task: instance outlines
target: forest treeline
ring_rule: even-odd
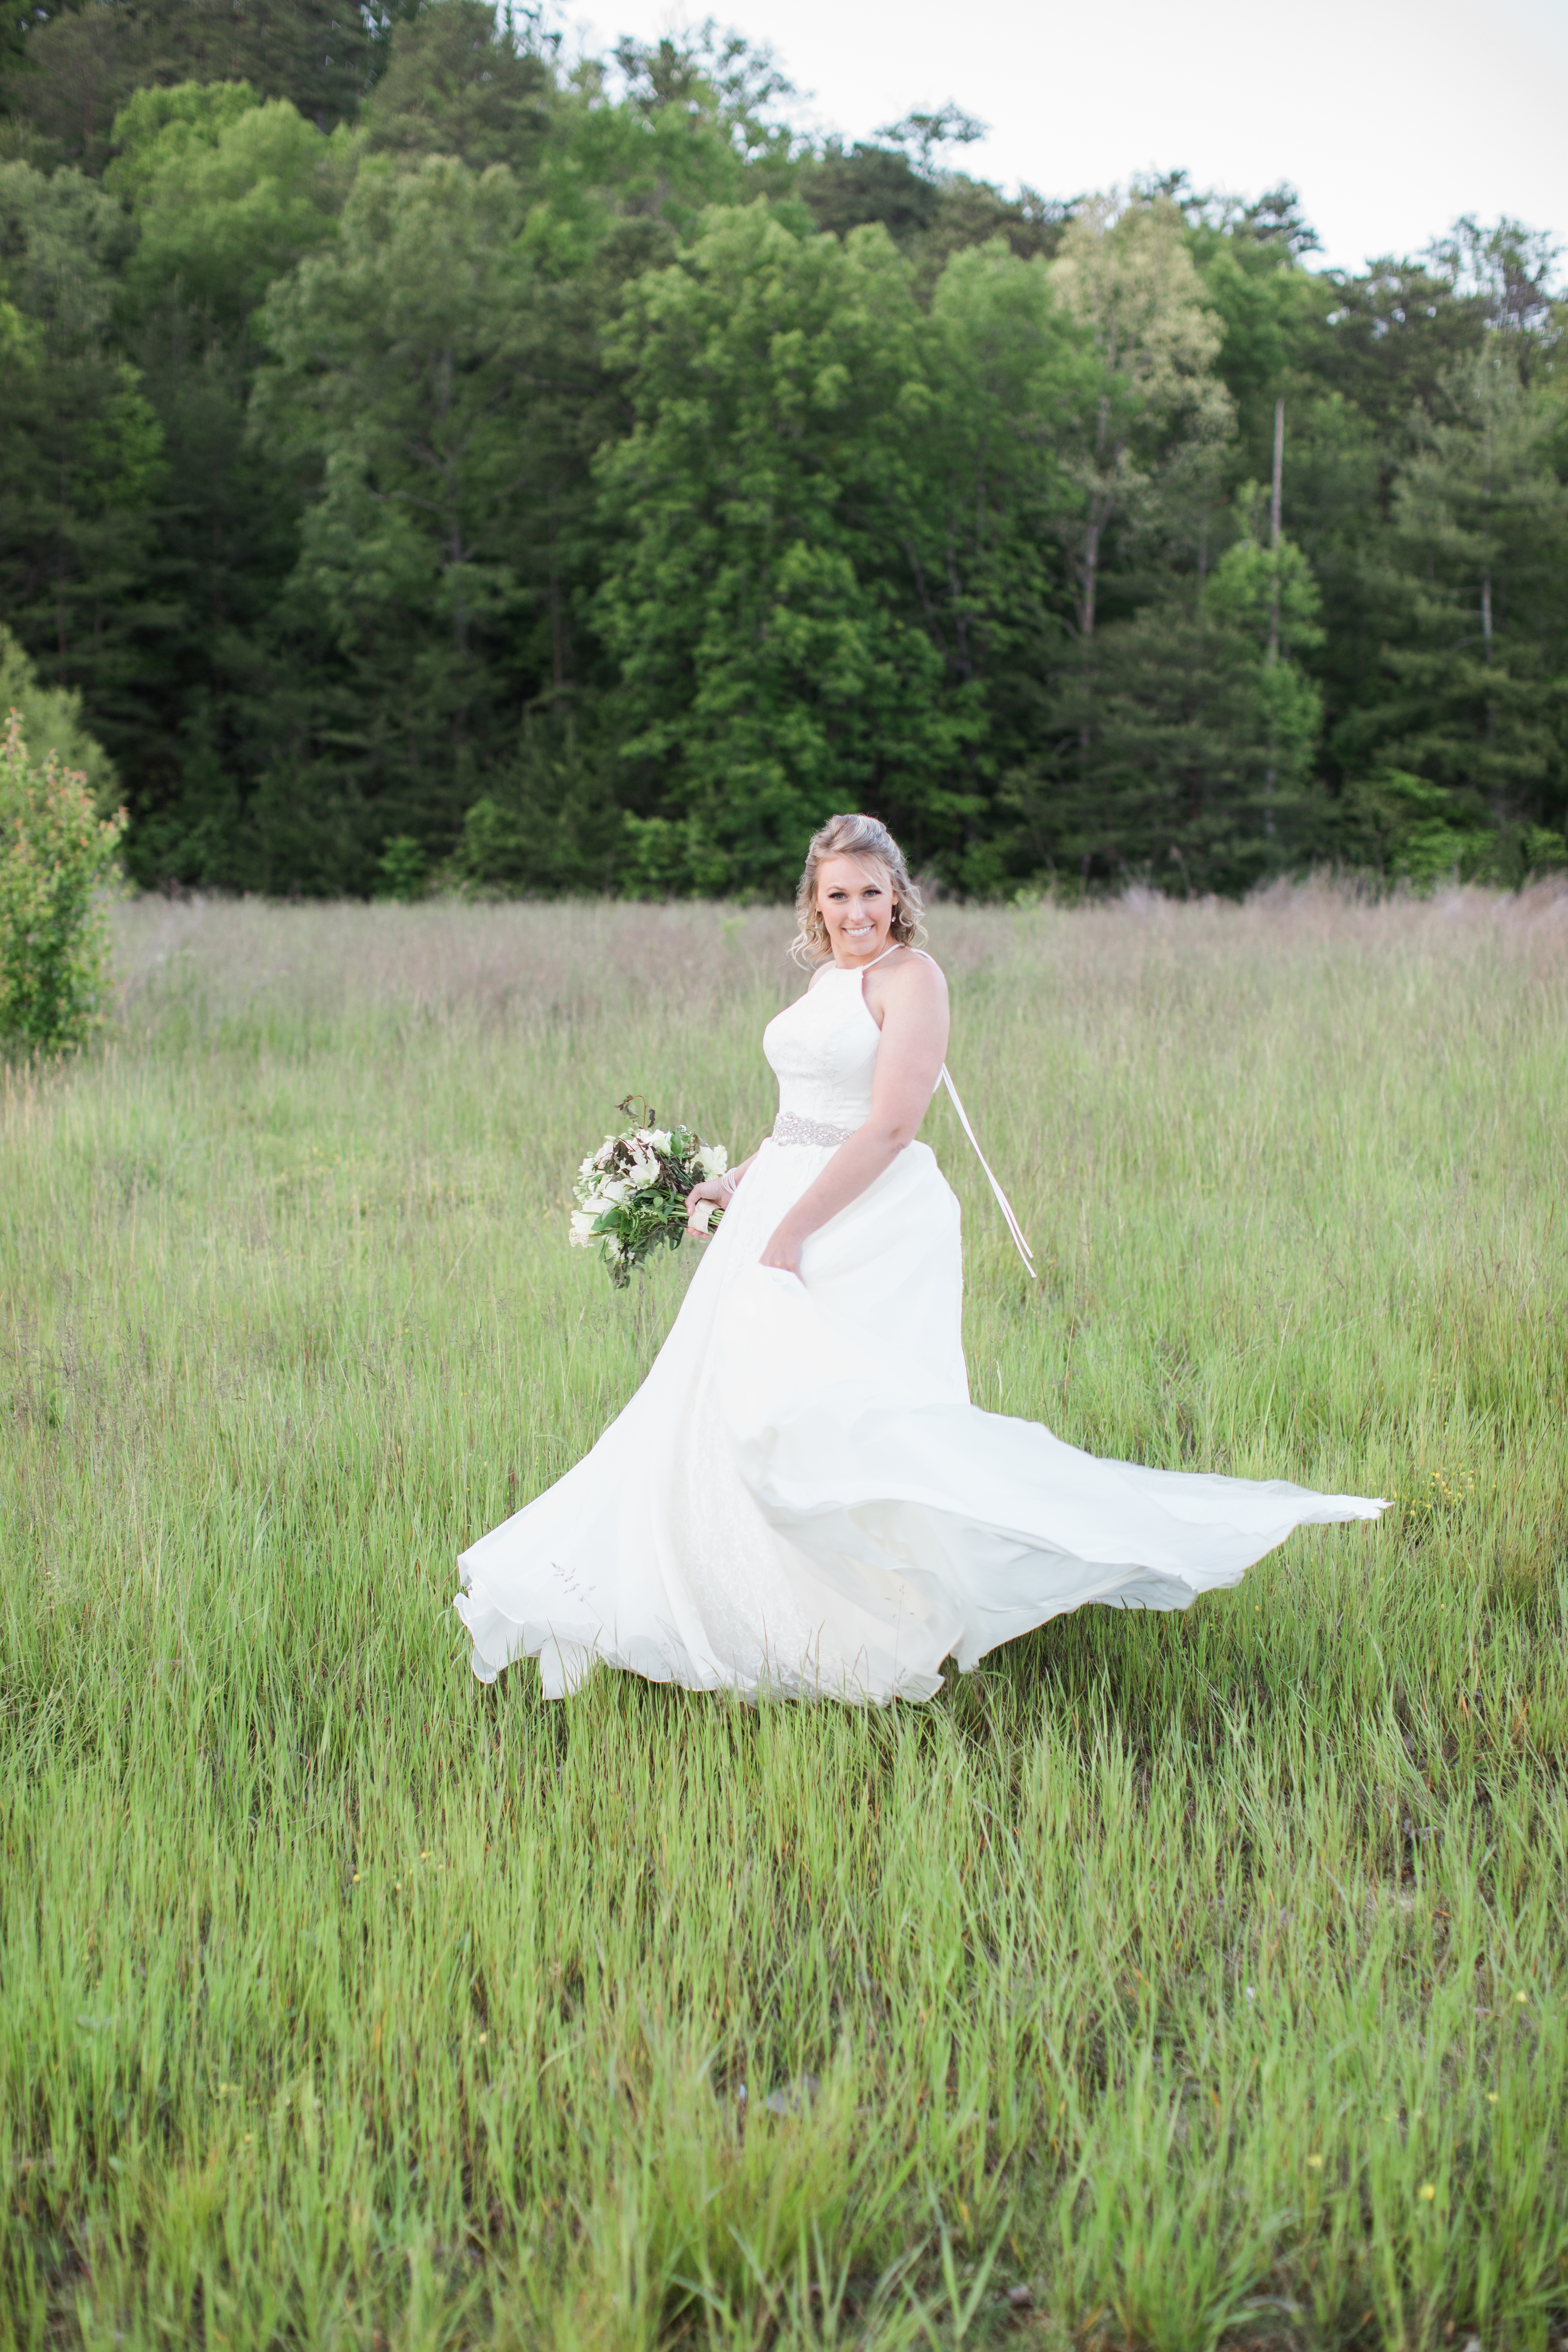
[[[1419,881],[1451,871],[1511,880],[1568,861],[1568,352],[1544,235],[1463,220],[1422,256],[1329,273],[1290,190],[1221,204],[1175,176],[1110,197],[1010,197],[957,168],[969,125],[950,107],[852,146],[797,136],[769,58],[716,32],[568,65],[545,21],[451,0],[393,13],[341,0],[91,0],[12,14],[0,42],[0,612],[16,642],[0,663],[106,750],[139,881],[292,893],[415,891],[432,874],[497,888],[773,893],[794,881],[805,833],[833,808],[874,808],[947,887],[988,895],[1044,882],[1232,891],[1317,860]]]

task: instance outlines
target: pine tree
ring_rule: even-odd
[[[1568,662],[1568,490],[1560,462],[1568,439],[1568,412],[1554,384],[1532,388],[1521,380],[1519,348],[1495,332],[1481,353],[1447,376],[1437,414],[1397,482],[1385,556],[1382,693],[1340,729],[1340,755],[1358,780],[1397,770],[1448,794],[1453,822],[1523,835],[1526,856],[1533,829],[1562,835],[1568,827],[1568,713],[1561,683]]]

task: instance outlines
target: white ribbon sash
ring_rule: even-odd
[[[1026,1269],[1031,1278],[1036,1278],[1036,1270],[1032,1262],[1032,1252],[1013,1209],[984,1157],[944,1062],[940,1074],[964,1132],[973,1148],[988,1180]]]

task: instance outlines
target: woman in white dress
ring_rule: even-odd
[[[474,1674],[487,1682],[520,1655],[538,1656],[547,1697],[574,1690],[596,1661],[695,1689],[877,1703],[931,1696],[946,1659],[968,1670],[997,1645],[1086,1602],[1172,1610],[1229,1584],[1300,1524],[1375,1518],[1383,1503],[1268,1482],[1162,1471],[1092,1458],[1033,1424],[972,1406],[961,1339],[962,1274],[959,1204],[916,1131],[944,1068],[949,1005],[941,970],[917,948],[921,904],[895,842],[873,818],[832,818],[812,840],[797,900],[801,951],[816,965],[804,995],[766,1026],[763,1048],[780,1082],[780,1111],[771,1136],[748,1161],[691,1194],[692,1232],[715,1203],[724,1215],[647,1380],[588,1454],[554,1486],[461,1555],[458,1608],[472,1637]]]

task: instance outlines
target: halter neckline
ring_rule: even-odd
[[[864,965],[843,966],[834,965],[835,970],[862,976],[899,949],[902,943],[894,940],[876,957]]]

